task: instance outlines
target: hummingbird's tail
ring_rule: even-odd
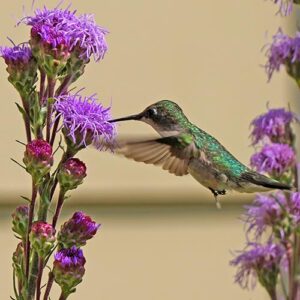
[[[275,180],[261,174],[257,173],[253,171],[249,171],[242,174],[241,178],[249,183],[253,184],[259,188],[259,187],[267,189],[274,189],[287,190],[291,190],[292,186],[289,185]]]

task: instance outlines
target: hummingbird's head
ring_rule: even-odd
[[[162,100],[149,106],[139,114],[129,116],[108,121],[111,122],[116,122],[130,120],[138,120],[146,123],[150,125],[157,131],[162,135],[175,135],[185,129],[184,125],[188,123],[188,120],[184,114],[182,110],[176,103],[169,100]]]

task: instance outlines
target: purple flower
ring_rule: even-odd
[[[261,151],[252,155],[250,163],[252,167],[256,169],[258,172],[267,173],[271,175],[276,178],[278,178],[282,175],[292,167],[294,166],[296,157],[294,152],[292,148],[286,144],[282,144],[274,143],[272,144],[268,144],[263,147]]]
[[[62,188],[66,189],[64,190],[69,190],[77,188],[77,186],[81,184],[83,180],[86,176],[86,165],[81,161],[77,158],[71,158],[62,164],[62,165],[58,174],[58,180]]]
[[[96,233],[100,225],[93,221],[90,217],[79,211],[80,212],[75,212],[71,219],[64,223],[61,228],[60,232],[58,234],[58,242],[62,248],[68,248],[74,245],[78,247],[85,245],[87,240],[92,238]]]
[[[269,241],[266,245],[262,245],[257,243],[249,243],[248,247],[244,251],[240,251],[240,254],[234,259],[230,262],[232,266],[237,266],[237,272],[235,276],[235,281],[240,284],[241,288],[249,288],[249,282],[251,282],[251,287],[254,288],[257,279],[269,292],[275,289],[277,281],[277,277],[279,272],[279,268],[280,262],[284,253],[284,249],[280,246]]]
[[[279,10],[280,14],[281,14],[285,16],[290,15],[292,11],[293,5],[293,0],[272,0],[274,3],[279,5]]]
[[[54,257],[54,264],[55,266],[67,271],[68,270],[75,267],[80,267],[84,266],[86,261],[83,255],[83,251],[76,247],[74,246],[68,249],[63,249],[57,252]]]
[[[79,21],[78,26],[74,32],[74,35],[72,44],[72,48],[78,49],[80,54],[80,58],[85,59],[89,59],[92,55],[95,61],[98,61],[103,58],[108,48],[106,43],[105,36],[108,32],[107,30],[97,25],[94,19],[94,16],[89,14],[84,14],[79,17]]]
[[[262,140],[266,137],[270,139],[272,142],[291,143],[291,138],[292,132],[290,126],[291,122],[296,119],[294,114],[292,112],[288,111],[283,108],[273,109],[268,110],[268,112],[257,117],[251,122],[253,129],[251,133],[253,144],[257,144],[261,140]]]
[[[77,248],[74,246],[69,249],[63,249],[57,252],[54,257],[53,270],[54,279],[60,286],[65,297],[65,300],[69,294],[75,291],[75,286],[77,286],[82,280],[85,270],[84,266],[86,261],[83,255],[82,250]]]
[[[13,66],[18,67],[16,66],[22,67],[26,66],[33,58],[32,52],[30,48],[27,44],[21,44],[21,45],[10,47],[0,47],[0,56],[4,59],[6,64],[9,66]]]
[[[54,56],[57,49],[61,56],[62,52],[66,56],[75,49],[79,52],[79,57],[85,60],[89,59],[92,55],[96,61],[102,59],[107,49],[107,45],[105,39],[105,35],[109,32],[95,23],[93,16],[88,14],[76,16],[76,11],[63,10],[58,8],[52,9],[47,9],[45,6],[44,9],[35,11],[33,16],[29,16],[20,21],[31,26],[31,33],[32,39],[31,43],[36,44],[41,41],[46,51],[49,50]]]
[[[58,113],[58,117],[63,117],[63,125],[66,136],[75,144],[79,147],[85,147],[92,143],[99,149],[103,148],[103,144],[111,144],[116,134],[115,125],[107,121],[111,118],[110,113],[110,108],[105,108],[100,104],[97,103],[94,95],[87,97],[83,97],[78,94],[74,95],[63,95],[57,98],[54,108]]]
[[[288,74],[297,79],[296,65],[300,59],[300,35],[299,31],[294,38],[285,35],[280,28],[277,33],[273,37],[273,42],[269,46],[267,52],[267,63],[265,67],[269,78],[270,80],[274,71],[278,71],[282,65],[286,66]]]
[[[246,212],[244,216],[244,220],[247,226],[247,232],[249,233],[254,232],[255,238],[259,239],[266,230],[269,227],[273,229],[280,238],[286,238],[286,232],[279,226],[284,220],[285,212],[284,210],[287,206],[287,200],[282,192],[278,192],[274,195],[268,194],[257,194],[253,204],[246,206]],[[278,230],[279,228],[279,232],[276,232]]]
[[[7,65],[6,69],[9,75],[8,78],[9,82],[18,90],[23,99],[27,99],[29,94],[31,93],[37,80],[37,63],[35,59],[32,54],[31,50],[27,44],[21,44],[21,45],[10,47],[0,47],[0,57],[2,57]]]

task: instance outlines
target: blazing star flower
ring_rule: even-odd
[[[38,39],[48,48],[52,50],[63,49],[63,51],[67,56],[75,49],[79,53],[79,57],[86,60],[93,56],[94,56],[95,61],[102,59],[107,49],[107,45],[105,39],[105,35],[109,32],[95,23],[94,16],[87,14],[76,16],[76,11],[63,10],[58,8],[52,9],[47,9],[45,6],[43,10],[37,10],[34,12],[34,16],[28,16],[21,21],[27,25],[32,26],[31,35],[34,40]]]
[[[69,249],[63,249],[59,251],[55,254],[53,266],[53,274],[55,280],[61,288],[64,295],[66,299],[69,294],[75,291],[75,286],[77,286],[82,280],[85,270],[84,266],[86,261],[83,255],[82,250],[77,248],[74,246]]]
[[[287,201],[283,193],[279,192],[273,195],[269,194],[257,194],[253,204],[246,206],[246,212],[244,216],[244,220],[246,224],[248,233],[254,232],[255,238],[258,240],[267,229],[269,227],[273,229],[273,233],[275,231],[276,235],[283,239],[285,238],[287,233],[279,225],[284,222],[284,218],[285,214],[284,207],[287,207]]]
[[[88,216],[84,213],[80,211],[77,212],[75,212],[71,219],[64,223],[61,228],[58,234],[57,240],[59,245],[63,248],[69,248],[73,246],[80,247],[85,245],[87,240],[91,239],[97,232],[101,224],[98,224],[94,221]]]
[[[249,282],[251,282],[251,287],[254,288],[257,279],[267,290],[270,293],[275,290],[279,268],[280,262],[284,253],[284,249],[279,245],[272,243],[270,240],[266,245],[262,245],[257,243],[250,243],[246,249],[246,250],[240,252],[238,256],[230,262],[231,265],[239,267],[235,276],[235,281],[240,284],[241,288],[249,288]]]
[[[75,212],[71,219],[64,223],[61,228],[60,232],[58,234],[58,241],[59,245],[63,248],[69,248],[73,246],[80,247],[85,245],[87,240],[92,238],[96,233],[100,225],[95,222],[88,216],[82,212],[78,211],[80,212]]]
[[[28,221],[29,209],[27,205],[19,205],[15,210],[12,215],[12,230],[22,238],[25,239],[25,238],[27,231]]]
[[[256,169],[258,172],[267,173],[276,178],[280,178],[284,173],[294,166],[296,157],[293,149],[287,144],[282,144],[274,143],[272,144],[268,144],[263,147],[261,151],[252,155],[250,163],[252,167]]]
[[[9,47],[0,47],[0,57],[2,57],[7,65],[7,69],[6,69],[9,74],[8,80],[10,81],[22,96],[27,96],[32,89],[34,85],[37,80],[37,65],[36,61],[33,56],[30,47],[26,44],[22,44],[17,46]]]
[[[105,36],[108,32],[107,30],[97,25],[94,19],[94,16],[89,14],[84,14],[79,17],[79,21],[78,26],[74,32],[74,35],[72,43],[72,48],[79,50],[79,57],[86,60],[93,56],[95,61],[102,60],[108,48],[105,38]]]
[[[285,35],[280,28],[277,33],[273,37],[273,42],[269,46],[267,52],[267,63],[265,67],[269,78],[270,80],[275,70],[276,71],[279,71],[281,66],[284,65],[289,75],[296,79],[298,81],[299,73],[298,66],[300,59],[300,34],[298,31],[294,38]]]
[[[269,138],[272,142],[279,143],[291,143],[292,137],[292,131],[290,126],[292,121],[296,119],[294,114],[292,112],[288,111],[283,108],[277,109],[271,109],[266,113],[259,116],[252,121],[251,124],[253,128],[251,134],[254,145],[265,138],[265,137]]]
[[[57,98],[54,108],[58,113],[58,117],[63,117],[63,130],[66,137],[78,148],[83,148],[92,143],[99,149],[103,149],[103,141],[107,144],[111,144],[116,134],[115,125],[107,121],[111,118],[110,113],[110,108],[105,108],[100,104],[97,103],[94,95],[87,97],[83,97],[78,94],[73,95],[63,95]]]
[[[5,62],[8,66],[15,67],[19,66],[22,67],[26,66],[33,58],[32,52],[30,48],[27,44],[21,44],[21,45],[10,47],[0,47],[0,55],[5,61]]]

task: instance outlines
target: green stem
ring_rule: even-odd
[[[52,224],[53,228],[55,229],[58,219],[59,216],[64,202],[65,196],[65,190],[61,188],[59,194],[58,200],[55,213],[53,217]]]
[[[34,298],[36,288],[38,269],[38,264],[39,258],[38,260],[38,255],[35,250],[35,252],[33,254],[31,266],[29,281],[28,286],[28,300],[33,300]]]
[[[40,300],[41,294],[41,283],[42,277],[44,266],[44,261],[42,257],[39,257],[38,262],[38,272],[36,286],[36,300]]]
[[[55,87],[56,81],[55,79],[48,77],[48,93],[47,110],[46,129],[46,141],[49,142],[50,140],[51,119],[52,113],[52,105],[53,107],[52,100],[49,98],[53,98],[54,94]]]
[[[27,142],[30,142],[31,140],[31,136],[30,119],[30,111],[29,106],[26,100],[22,96],[22,103],[25,113],[23,117],[24,117],[24,121],[26,134]]]
[[[72,76],[70,75],[68,76],[67,76],[57,90],[55,94],[56,97],[64,94],[67,93],[67,90],[71,82],[72,78]],[[55,140],[58,127],[60,119],[60,118],[57,113],[56,116],[52,131],[50,142],[50,145],[53,146]]]
[[[32,183],[32,194],[31,201],[29,205],[28,224],[26,236],[25,258],[25,272],[27,280],[29,277],[29,273],[30,257],[30,245],[29,236],[31,229],[32,224],[34,216],[34,210],[37,194],[37,188],[33,180]]]

